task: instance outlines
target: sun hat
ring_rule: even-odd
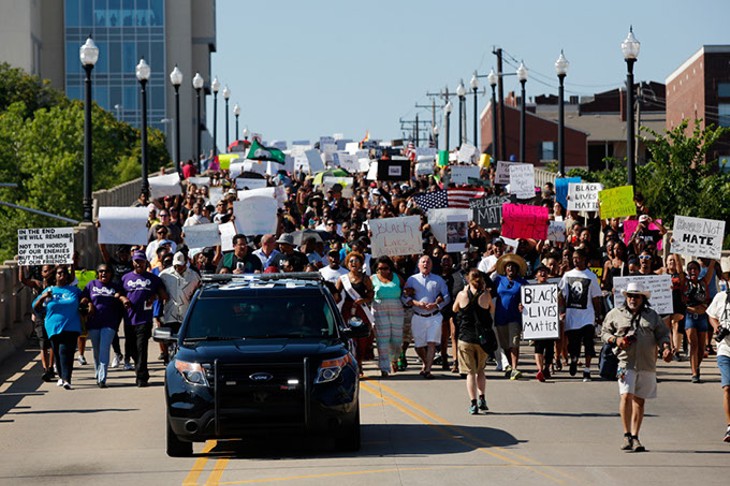
[[[651,296],[651,292],[645,289],[640,283],[636,282],[629,282],[626,289],[621,292],[625,298],[628,294],[635,294],[643,295],[648,300]]]
[[[501,256],[496,263],[496,269],[497,273],[501,275],[505,275],[506,271],[506,265],[510,263],[515,263],[518,267],[518,272],[520,276],[524,276],[527,270],[527,264],[525,260],[520,256],[512,253]]]
[[[290,233],[282,233],[275,243],[280,244],[285,244],[289,245],[294,246],[294,238],[292,234]]]

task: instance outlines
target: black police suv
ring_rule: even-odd
[[[173,334],[169,328],[154,329],[154,339],[177,348],[166,369],[165,387],[167,410],[167,455],[176,457],[192,455],[192,442],[214,439],[236,439],[283,433],[299,433],[334,437],[338,449],[352,451],[360,449],[360,431],[358,367],[351,349],[351,338],[366,336],[369,330],[359,319],[344,322],[331,294],[317,274],[269,274],[263,275],[221,275],[205,276],[201,289],[195,294],[178,334]]]

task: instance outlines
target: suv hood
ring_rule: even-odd
[[[185,361],[203,363],[212,362],[216,359],[229,363],[234,362],[262,361],[269,362],[301,362],[304,357],[316,357],[320,356],[324,358],[344,354],[346,348],[344,344],[338,340],[266,339],[250,339],[252,340],[203,342],[179,348],[176,358]]]

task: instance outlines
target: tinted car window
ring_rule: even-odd
[[[248,297],[218,297],[198,300],[191,311],[185,332],[185,338],[215,337],[234,338],[266,338],[281,337],[304,338],[327,338],[335,336],[335,316],[324,298],[317,298],[312,295],[289,297],[285,301],[275,296],[269,297],[259,295]]]

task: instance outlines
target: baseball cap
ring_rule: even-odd
[[[142,260],[147,261],[147,258],[144,252],[142,251],[134,251],[132,259],[135,260]]]
[[[187,263],[185,256],[182,252],[176,252],[173,258],[173,265],[177,266],[178,265],[186,265]]]

